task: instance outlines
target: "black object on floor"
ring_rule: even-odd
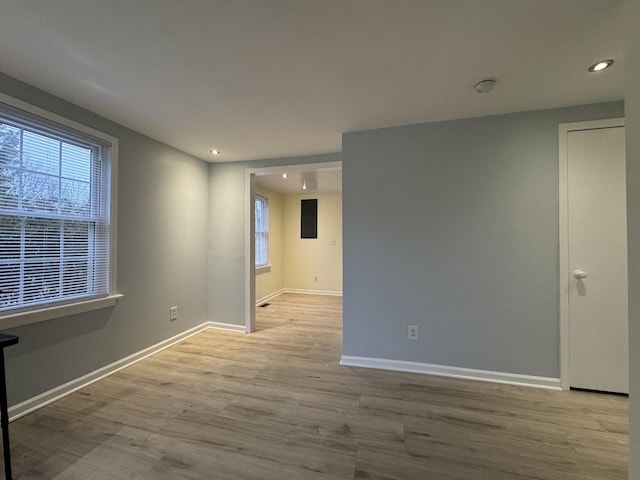
[[[261,308],[264,308],[270,305],[270,303],[264,303],[258,306]]]
[[[10,334],[0,333],[0,362],[0,413],[1,417],[0,421],[2,432],[5,479],[12,480],[10,453],[9,432],[8,410],[7,397],[4,352],[4,348],[18,343],[20,337]]]

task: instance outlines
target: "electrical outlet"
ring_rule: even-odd
[[[178,307],[177,306],[174,306],[170,307],[170,321],[174,321],[177,320],[178,311]]]
[[[414,325],[409,325],[408,328],[408,339],[411,340],[418,340],[418,326]]]
[[[316,274],[314,277],[314,282],[317,283],[318,281],[318,277]]]

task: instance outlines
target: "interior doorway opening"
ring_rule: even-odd
[[[301,293],[319,293],[329,295],[342,295],[342,162],[325,162],[321,163],[275,166],[247,169],[246,176],[245,254],[245,331],[250,332],[256,331],[256,299],[263,303],[285,291]],[[265,192],[273,192],[278,205],[270,205],[282,211],[269,211],[270,223],[274,216],[279,215],[282,232],[270,232],[269,241],[277,241],[282,252],[281,259],[276,255],[260,267],[256,267],[256,196],[258,192],[265,198]],[[319,197],[319,224],[318,238],[301,240],[299,231],[300,219],[299,207],[301,198]],[[331,210],[331,228],[325,224],[327,216],[320,209]],[[256,287],[256,271],[261,276],[259,288]],[[264,286],[266,278],[275,279],[268,287]],[[329,265],[334,269],[328,275],[326,269]],[[332,259],[339,256],[339,266]],[[327,283],[329,277],[335,281]]]

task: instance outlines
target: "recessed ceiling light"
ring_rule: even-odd
[[[286,173],[282,173],[282,178],[285,178],[285,180],[288,176],[289,175],[285,172]]]
[[[216,156],[219,155],[220,155],[221,152],[219,150],[215,149],[211,149],[210,151],[209,149],[209,153]]]
[[[589,72],[599,72],[604,70],[611,66],[614,62],[614,60],[610,59],[606,60],[603,60],[596,63],[590,66],[588,69]]]

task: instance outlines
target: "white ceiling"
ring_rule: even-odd
[[[341,151],[341,132],[413,123],[623,99],[622,0],[98,0],[0,0],[0,67],[3,72],[208,161],[232,161]],[[486,95],[475,94],[472,85],[488,76],[497,79],[496,89]],[[588,65],[603,58],[614,58],[615,66],[599,74],[587,74]],[[223,155],[210,157],[209,149],[218,148]]]
[[[320,168],[316,167],[306,168],[303,166],[295,168],[283,168],[279,173],[263,174],[256,175],[256,185],[263,188],[286,195],[296,194],[313,193],[340,193],[342,190],[342,171],[341,167]],[[283,173],[286,173],[286,178],[283,178]]]

